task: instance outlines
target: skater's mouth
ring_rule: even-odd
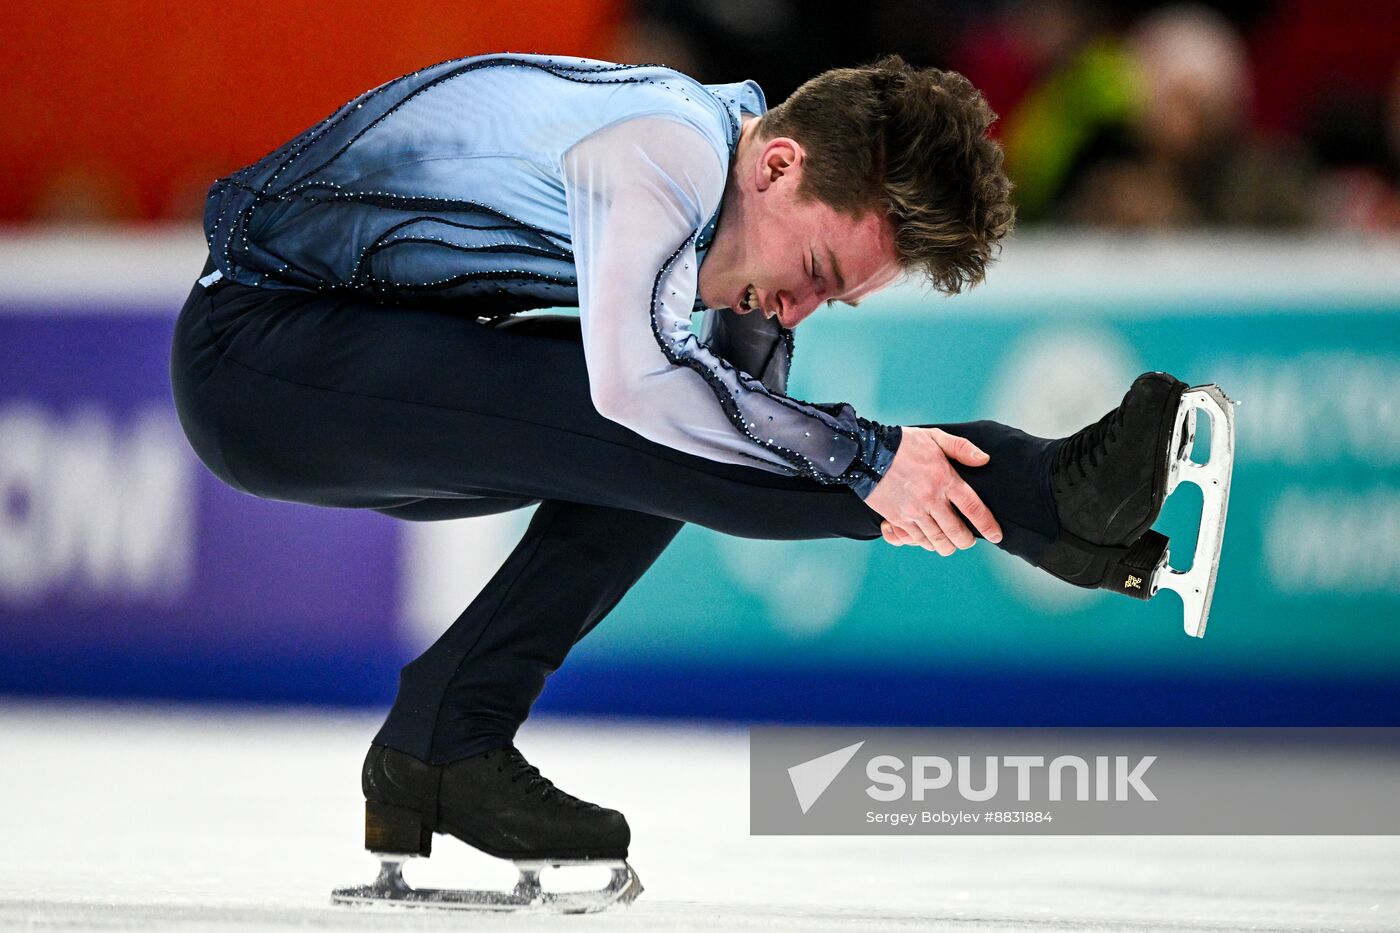
[[[759,296],[755,285],[749,283],[733,306],[733,310],[741,314],[746,314],[752,311],[761,311],[765,317],[770,319],[775,317],[775,313],[765,309]]]

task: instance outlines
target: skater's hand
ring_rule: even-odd
[[[990,511],[971,488],[958,474],[950,461],[972,466],[984,466],[989,460],[988,455],[964,438],[951,435],[941,429],[904,426],[899,447],[886,473],[865,501],[886,520],[882,525],[882,534],[892,545],[916,544],[945,556],[972,546],[976,540],[958,513],[966,517],[987,540],[996,543],[1002,539],[1001,529]]]

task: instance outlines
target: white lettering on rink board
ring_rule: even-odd
[[[189,584],[194,556],[194,473],[192,459],[178,424],[168,409],[154,405],[122,419],[94,403],[82,404],[61,413],[30,401],[10,400],[0,405],[0,604],[23,607],[60,592],[73,602],[117,598],[134,602],[170,603],[178,599]]]
[[[1347,597],[1400,594],[1400,491],[1379,485],[1358,489],[1293,485],[1280,490],[1264,518],[1264,560],[1272,586],[1289,597],[1324,592]]]

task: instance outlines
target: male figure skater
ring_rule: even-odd
[[[478,597],[432,647],[402,670],[397,698],[363,765],[369,849],[426,856],[434,832],[448,833],[499,858],[556,860],[625,858],[630,836],[624,816],[559,791],[519,754],[512,741],[548,676],[644,573],[686,521],[749,538],[879,538],[950,554],[981,537],[1069,582],[1143,596],[1167,542],[1150,530],[1166,493],[1186,386],[1164,373],[1141,376],[1117,410],[1069,439],[1044,440],[996,423],[883,426],[842,403],[810,403],[785,395],[795,327],[829,301],[856,304],[908,271],[949,295],[980,281],[1014,218],[1000,148],[985,134],[995,115],[964,77],[891,59],[821,74],[772,111],[753,82],[707,87],[667,68],[529,55],[488,55],[430,66],[365,93],[263,159],[212,186],[204,219],[211,258],[180,316],[171,363],[179,417],[198,456],[229,485],[261,497],[378,511],[413,522],[482,515],[539,504],[524,538]],[[515,316],[526,309],[576,305],[578,316]]]

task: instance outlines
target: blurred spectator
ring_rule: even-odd
[[[1296,227],[1314,220],[1313,168],[1299,147],[1267,143],[1251,134],[1248,124],[1250,81],[1245,45],[1223,16],[1199,5],[1177,5],[1152,13],[1130,31],[1126,43],[1137,89],[1128,124],[1109,131],[1091,147],[1075,183],[1057,209],[1058,218],[1116,227],[1159,228],[1201,224],[1240,226]]]
[[[1106,8],[1089,0],[1016,0],[970,26],[953,57],[953,65],[983,91],[993,109],[1002,116],[1000,132],[1007,151],[1008,169],[1015,184],[1019,215],[1026,222],[1044,218],[1069,184],[1085,148],[1105,132],[1126,123],[1136,98],[1129,59],[1113,36],[1112,18]]]

